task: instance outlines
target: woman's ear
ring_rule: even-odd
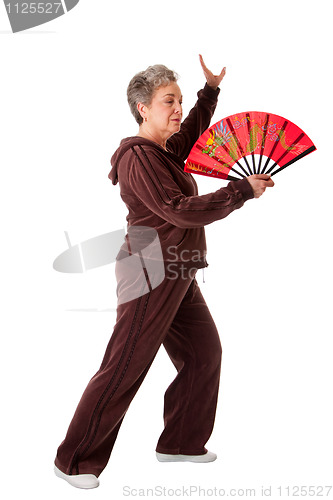
[[[137,108],[139,113],[143,119],[143,121],[147,121],[145,119],[147,116],[147,106],[140,102],[137,104]]]

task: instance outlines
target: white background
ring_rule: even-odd
[[[176,373],[162,348],[126,416],[109,463],[101,477],[101,486],[88,495],[104,499],[123,498],[123,488],[185,487],[191,485],[203,488],[256,488],[256,496],[272,485],[272,497],[278,486],[332,484],[332,253],[331,234],[332,137],[331,18],[329,1],[173,1],[137,1],[83,0],[69,13],[45,25],[12,35],[4,6],[0,4],[1,86],[1,311],[1,482],[9,487],[6,498],[24,498],[31,493],[35,499],[80,498],[85,494],[53,476],[53,459],[86,384],[99,367],[116,318],[113,310],[116,305],[114,264],[79,275],[57,273],[52,267],[54,258],[67,247],[64,231],[69,233],[72,244],[126,226],[127,211],[116,188],[108,178],[109,160],[121,138],[138,132],[126,102],[126,87],[132,75],[152,64],[163,63],[180,73],[185,115],[194,103],[197,91],[205,84],[197,54],[202,53],[207,64],[215,73],[227,66],[214,121],[243,110],[262,110],[282,115],[300,126],[316,144],[318,150],[274,177],[276,186],[229,217],[206,227],[209,266],[203,284],[201,270],[196,277],[220,332],[223,349],[221,385],[215,428],[207,447],[218,454],[218,460],[210,464],[159,464],[155,458],[155,445],[162,429],[163,394]],[[220,188],[223,181],[196,176],[200,195]],[[95,312],[69,310],[95,308]]]

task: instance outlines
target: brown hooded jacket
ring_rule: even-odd
[[[206,243],[204,226],[225,217],[243,205],[246,200],[254,197],[252,188],[246,178],[229,182],[227,186],[205,195],[199,195],[196,182],[192,175],[184,171],[184,163],[193,145],[200,135],[208,128],[217,103],[219,89],[215,90],[207,85],[198,92],[198,100],[181,126],[180,131],[168,139],[165,150],[155,142],[138,136],[130,137],[122,140],[120,146],[111,158],[112,167],[109,176],[115,186],[119,181],[121,197],[128,208],[127,222],[129,227],[138,226],[153,228],[157,231],[160,240],[164,261],[181,263],[197,269],[208,266],[206,259]]]

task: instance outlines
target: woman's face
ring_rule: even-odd
[[[168,85],[160,87],[154,93],[151,104],[148,106],[144,106],[144,117],[146,118],[145,125],[149,132],[157,138],[161,139],[161,142],[165,141],[175,133],[177,133],[180,129],[182,117],[182,97],[180,89],[176,82],[173,82]]]

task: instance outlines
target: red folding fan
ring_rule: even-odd
[[[236,180],[254,174],[264,173],[273,175],[315,150],[316,148],[310,139],[300,128],[290,121],[280,116],[270,113],[253,111],[235,114],[221,120],[206,130],[195,143],[187,159],[185,171],[198,174],[217,177],[230,180]],[[231,172],[237,176],[230,175]],[[246,157],[251,156],[251,160]]]

